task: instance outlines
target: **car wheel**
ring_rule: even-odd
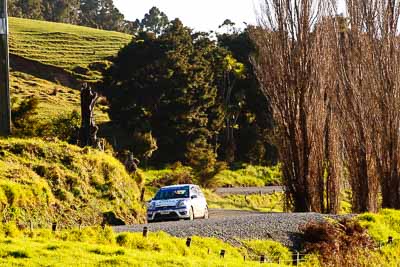
[[[189,212],[189,220],[192,221],[194,220],[194,214],[193,207],[192,207]]]
[[[209,211],[207,206],[204,212],[204,217],[202,218],[206,219],[209,219]]]

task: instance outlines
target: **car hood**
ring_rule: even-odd
[[[151,202],[155,204],[153,205],[156,207],[167,207],[176,206],[178,202],[182,200],[185,201],[189,199],[185,199],[181,198],[180,199],[176,199],[160,200],[154,200]]]

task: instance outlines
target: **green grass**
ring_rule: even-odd
[[[10,52],[28,59],[69,70],[77,76],[85,80],[94,81],[101,78],[100,73],[92,69],[89,73],[80,74],[75,71],[76,66],[87,68],[89,64],[97,62],[107,63],[106,58],[117,54],[120,49],[132,40],[132,35],[109,31],[99,30],[91,28],[65,24],[17,18],[10,18],[9,22],[10,26]]]
[[[234,195],[220,196],[214,193],[210,190],[205,189],[204,191],[208,204],[210,208],[221,209],[244,210],[266,212],[284,212],[284,193],[277,193],[269,195],[259,195],[257,194],[245,196],[243,195]]]
[[[100,224],[102,220],[102,213],[110,210],[127,223],[135,223],[143,220],[143,207],[138,203],[139,191],[134,178],[129,176],[120,162],[109,154],[88,148],[83,149],[66,143],[57,141],[47,142],[37,139],[0,139],[0,215],[3,221],[17,220],[21,224],[27,226],[31,220],[35,225],[47,227],[54,221],[58,222],[61,227],[77,225],[80,220],[86,225]]]
[[[378,243],[387,243],[389,235],[395,240],[400,241],[400,211],[388,209],[384,209],[377,214],[367,213],[358,216],[357,219],[363,227],[366,227],[370,236]]]
[[[280,165],[272,167],[257,166],[249,165],[245,165],[244,168],[232,171],[233,170],[226,170],[222,171],[216,175],[211,183],[214,187],[237,186],[241,187],[252,186],[259,186],[282,185],[282,176],[280,168]]]
[[[11,72],[11,78],[10,82],[12,98],[18,102],[24,99],[29,99],[35,96],[39,101],[38,113],[36,119],[42,122],[50,120],[59,116],[69,114],[76,109],[80,114],[80,92],[76,90],[45,80],[33,76],[22,72]],[[107,122],[110,120],[107,112],[106,111],[106,107],[97,104],[95,110],[95,118],[97,123]]]
[[[129,233],[115,234],[108,226],[104,229],[87,227],[82,229],[65,230],[54,233],[48,230],[25,231],[18,236],[10,237],[1,232],[0,226],[0,266],[132,266],[259,266],[258,262],[248,259],[258,259],[258,252],[271,257],[279,252],[282,259],[286,259],[286,250],[278,243],[271,241],[246,241],[246,247],[235,247],[215,238],[192,237],[191,248],[186,247],[186,239],[173,237],[163,232],[149,233],[147,238],[142,237],[141,233]],[[226,251],[225,258],[221,259],[219,255],[222,249]],[[245,255],[248,261],[243,261]],[[255,248],[262,249],[255,252]]]
[[[101,73],[93,67],[88,66],[93,63],[109,64],[108,58],[116,55],[120,49],[130,41],[132,36],[126,34],[65,24],[17,18],[10,18],[10,52],[28,59],[61,68],[69,72],[79,80],[89,81],[93,82],[101,79]],[[35,96],[39,101],[39,108],[37,117],[38,121],[47,121],[62,115],[70,114],[74,110],[80,111],[80,95],[78,90],[74,90],[56,83],[39,78],[27,73],[11,71],[11,97],[20,100]],[[110,121],[107,112],[107,107],[97,104],[95,111],[95,117],[98,124]],[[87,73],[77,73],[76,66],[88,69]]]
[[[372,266],[387,267],[398,266],[400,261],[400,210],[383,209],[378,214],[366,213],[359,215],[354,219],[361,223],[359,224],[366,228],[368,233],[375,242],[379,244],[379,248],[369,250],[364,252],[364,257],[357,258],[358,266]],[[393,239],[393,244],[388,244],[387,242],[390,235]],[[303,266],[318,266],[308,264]]]
[[[291,262],[291,253],[287,248],[276,242],[268,240],[241,240],[242,246],[236,247],[214,238],[192,237],[192,244],[189,249],[185,243],[186,239],[174,237],[162,232],[150,232],[147,238],[143,237],[141,233],[114,233],[110,227],[89,227],[53,232],[47,229],[40,229],[31,231],[27,229],[21,231],[12,223],[0,224],[0,266],[7,266],[240,266],[260,266],[258,260],[261,254],[274,261],[267,266],[278,266],[277,262],[281,262],[280,266]],[[379,249],[372,249],[364,252],[362,257],[351,260],[359,266],[396,266],[400,260],[400,242],[395,242],[390,245],[385,245]],[[399,218],[400,211],[384,210],[377,215],[365,214],[355,218],[363,223],[368,222],[368,230],[371,235],[371,227],[375,227],[385,221],[390,220],[386,225],[387,230],[398,232]],[[324,266],[318,260],[317,255],[307,255],[300,266]],[[222,249],[226,251],[225,259],[220,259],[219,254]],[[378,236],[378,240],[382,240],[383,236]],[[371,221],[371,216],[376,219]]]
[[[292,259],[292,254],[288,248],[277,242],[269,240],[246,240],[244,241],[243,242],[244,246],[254,254],[257,255],[265,255],[268,257],[270,261],[275,262],[290,262]]]
[[[236,170],[223,170],[216,174],[211,180],[210,185],[213,187],[227,187],[225,186],[236,187],[261,186],[278,185],[282,185],[282,176],[280,168],[280,165],[269,167],[261,166],[245,165],[244,168]],[[143,172],[147,184],[151,184],[153,181],[162,179],[168,176],[174,175],[178,177],[183,176],[189,176],[195,181],[197,180],[196,175],[190,167],[184,166],[179,166],[175,168],[167,168],[159,170],[147,170]]]
[[[194,180],[195,178],[194,173],[192,168],[187,166],[180,166],[176,168],[168,168],[157,170],[152,170],[150,169],[142,172],[146,182],[146,184],[150,184],[154,181],[162,179],[173,174],[177,176],[189,176],[193,177]]]

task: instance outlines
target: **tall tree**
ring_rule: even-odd
[[[157,35],[159,35],[163,33],[163,32],[168,26],[170,22],[166,14],[158,9],[157,7],[152,7],[149,11],[149,13],[145,14],[144,18],[141,20],[140,25],[140,30],[142,31],[151,32]]]
[[[249,59],[255,51],[255,46],[250,38],[248,29],[241,31],[235,29],[234,24],[229,20],[225,20],[223,25],[229,28],[226,33],[218,34],[218,42],[220,46],[228,50],[233,55],[234,63],[231,56],[227,57],[232,63],[228,64],[228,68],[220,68],[222,71],[222,78],[219,83],[219,90],[222,100],[225,104],[225,110],[228,106],[228,112],[225,113],[226,120],[231,120],[226,123],[230,129],[229,131],[225,130],[224,133],[230,132],[231,138],[233,134],[233,141],[223,136],[222,137],[221,149],[225,151],[224,155],[230,155],[229,151],[233,150],[235,160],[257,164],[267,164],[276,163],[275,149],[272,144],[271,135],[273,125],[272,114],[267,98],[263,94],[254,72],[254,69]],[[229,143],[232,149],[227,149]],[[237,62],[243,65],[238,67]],[[227,95],[231,99],[226,99]],[[224,160],[228,160],[225,156]]]
[[[399,67],[400,57],[398,34],[399,8],[399,1],[374,0],[362,1],[345,1],[348,17],[338,19],[336,28],[337,48],[337,64],[336,68],[341,82],[338,94],[343,101],[338,102],[342,124],[345,152],[352,189],[353,201],[353,211],[358,212],[370,211],[374,212],[378,210],[378,193],[380,184],[382,195],[382,203],[383,207],[399,208],[400,193],[399,189],[400,183],[399,163],[400,155],[399,145],[400,95],[399,79],[400,71]]]
[[[8,8],[8,12],[9,16],[16,17],[22,17],[20,5],[19,7],[19,0],[7,0]]]
[[[62,22],[64,23],[77,24],[79,21],[78,13],[79,11],[79,0],[42,0],[42,10],[43,18],[48,21]]]
[[[180,161],[186,162],[200,156],[199,151],[203,151],[203,161],[210,157],[215,157],[210,141],[212,136],[208,126],[212,123],[209,119],[214,117],[209,113],[215,103],[217,89],[213,82],[213,76],[212,67],[206,56],[215,45],[212,41],[205,42],[203,37],[194,34],[178,20],[174,20],[168,28],[158,38],[152,33],[143,33],[126,47],[122,49],[111,67],[105,74],[104,82],[100,87],[111,103],[110,113],[112,120],[120,125],[131,133],[150,133],[156,138],[159,149],[154,153],[153,161],[159,164]]]
[[[97,17],[100,6],[100,0],[80,0],[80,24],[86,26],[97,28],[98,27],[97,22]]]
[[[96,18],[97,24],[101,28],[107,30],[112,30],[119,29],[123,28],[124,22],[124,17],[114,5],[112,0],[100,0],[99,2],[98,13]]]
[[[323,20],[328,2],[320,0],[295,0],[291,1],[277,0],[265,0],[264,11],[260,18],[260,26],[252,31],[252,36],[257,45],[257,51],[254,63],[255,69],[263,90],[271,104],[276,124],[279,157],[283,164],[282,168],[284,180],[287,190],[287,201],[293,205],[295,211],[313,211],[322,212],[326,211],[324,199],[324,189],[321,185],[325,170],[323,166],[324,151],[320,148],[324,146],[321,141],[322,131],[321,127],[324,123],[324,92],[319,85],[319,70],[322,63],[318,56],[318,32],[313,31]]]
[[[18,3],[21,9],[21,14],[24,14],[24,17],[32,19],[41,19],[43,18],[42,9],[42,0],[19,0]]]

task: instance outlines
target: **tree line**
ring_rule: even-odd
[[[338,1],[312,0],[264,0],[264,13],[259,17],[260,27],[253,29],[251,35],[257,46],[257,52],[252,61],[264,93],[270,101],[276,125],[279,157],[283,164],[283,174],[287,189],[287,198],[296,211],[338,212],[341,192],[346,184],[351,188],[353,212],[377,211],[380,206],[386,208],[400,208],[400,131],[400,51],[399,26],[400,2],[395,0],[346,0],[346,15],[338,15]]]
[[[103,73],[104,79],[96,88],[109,100],[109,112],[112,122],[127,132],[130,137],[125,148],[133,152],[142,161],[154,166],[161,166],[178,162],[192,166],[204,180],[214,173],[222,162],[232,166],[239,163],[261,164],[266,165],[276,163],[276,149],[272,144],[271,135],[273,124],[267,98],[264,97],[254,73],[250,58],[255,48],[247,31],[227,30],[233,26],[228,19],[221,27],[222,33],[215,37],[211,33],[197,32],[183,25],[179,19],[175,19],[157,30],[143,31],[118,53],[111,67]]]
[[[123,14],[116,8],[112,0],[8,0],[8,10],[9,16],[57,22],[72,24],[90,27],[107,30],[113,30],[135,35],[140,31],[146,30],[157,31],[168,23],[168,19],[166,15],[154,6],[142,20],[129,21],[125,19]]]

